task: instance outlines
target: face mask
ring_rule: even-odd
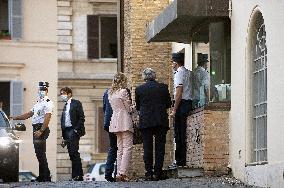
[[[40,99],[44,98],[46,96],[46,92],[44,91],[39,91],[39,95]]]
[[[65,102],[67,102],[68,98],[67,95],[61,95],[61,99]]]

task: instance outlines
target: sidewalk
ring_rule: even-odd
[[[98,187],[107,188],[117,188],[115,187],[123,188],[127,188],[131,187],[138,188],[231,188],[229,187],[237,188],[254,187],[252,186],[247,186],[235,179],[227,177],[215,177],[211,178],[204,177],[200,178],[176,179],[170,179],[162,181],[152,182],[154,181],[147,181],[149,182],[142,181],[123,183],[96,182],[68,182],[68,181],[52,183],[20,183],[4,184],[0,184],[0,188],[10,188],[14,187],[31,188],[35,188],[39,187],[44,188],[54,188],[52,187],[61,188],[75,188],[79,187],[90,188],[100,188]]]

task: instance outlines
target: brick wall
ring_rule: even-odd
[[[203,142],[203,147],[204,151],[203,162],[205,174],[209,175],[213,175],[228,174],[228,168],[227,168],[229,160],[229,111],[205,110],[205,119],[204,134],[205,136]]]
[[[194,168],[203,168],[206,175],[217,175],[228,174],[229,150],[229,111],[215,110],[203,110],[201,111],[197,111],[188,117],[187,140],[188,147],[187,150],[187,166]]]
[[[171,75],[172,71],[170,57],[171,51],[171,47],[170,43],[152,43],[148,44],[145,39],[146,24],[156,16],[168,5],[169,1],[167,0],[152,0],[148,1],[140,0],[124,0],[124,39],[123,45],[124,47],[123,68],[129,79],[129,86],[134,94],[135,87],[143,83],[141,76],[142,70],[149,66],[155,70],[156,69],[158,81],[171,85],[172,80]],[[143,150],[141,145],[134,146],[130,176],[140,176],[144,174]],[[171,164],[173,160],[173,139],[172,130],[168,132],[167,139],[165,161],[164,166]]]

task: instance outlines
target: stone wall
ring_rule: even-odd
[[[102,162],[106,160],[106,153],[99,150],[101,133],[107,134],[103,131],[100,131],[103,125],[99,116],[101,115],[102,99],[103,93],[111,84],[113,76],[116,73],[117,69],[116,59],[87,59],[87,15],[92,14],[116,14],[116,2],[110,3],[106,0],[105,2],[101,1],[97,3],[90,3],[90,1],[80,0],[58,0],[58,62],[58,94],[61,87],[69,86],[72,89],[74,98],[79,99],[82,103],[85,114],[85,121],[86,135],[80,139],[80,151],[83,162],[83,169],[85,174],[88,164],[98,162]],[[66,148],[61,148],[61,136],[60,119],[63,108],[63,104],[60,98],[58,98],[58,116],[57,120],[58,124],[57,130],[58,134],[57,141],[57,180],[68,180],[71,176],[71,162]]]
[[[171,75],[172,71],[170,57],[171,51],[171,47],[170,43],[147,43],[145,38],[146,24],[156,16],[168,5],[169,1],[167,0],[152,0],[148,1],[140,0],[124,0],[124,39],[123,43],[124,49],[124,54],[123,71],[127,74],[129,81],[129,86],[134,94],[135,87],[143,83],[141,76],[142,70],[149,66],[155,70],[156,69],[158,81],[171,85],[172,80]],[[144,171],[143,152],[142,145],[138,145],[134,147],[130,176],[140,176],[144,174],[145,170]],[[173,162],[173,134],[171,129],[167,136],[166,152],[164,166],[165,167]]]
[[[72,58],[72,43],[73,45],[72,36],[73,25],[72,22],[72,3],[71,5],[72,0],[58,0],[57,2],[57,6],[58,18],[57,16],[58,22],[58,28],[57,32],[58,40],[58,59],[71,60]]]

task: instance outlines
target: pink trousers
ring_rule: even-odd
[[[115,133],[117,137],[117,145],[118,149],[117,154],[117,170],[118,174],[125,175],[127,175],[129,168],[130,163],[132,155],[133,137],[133,133],[129,131],[124,131],[126,132],[119,132]]]

